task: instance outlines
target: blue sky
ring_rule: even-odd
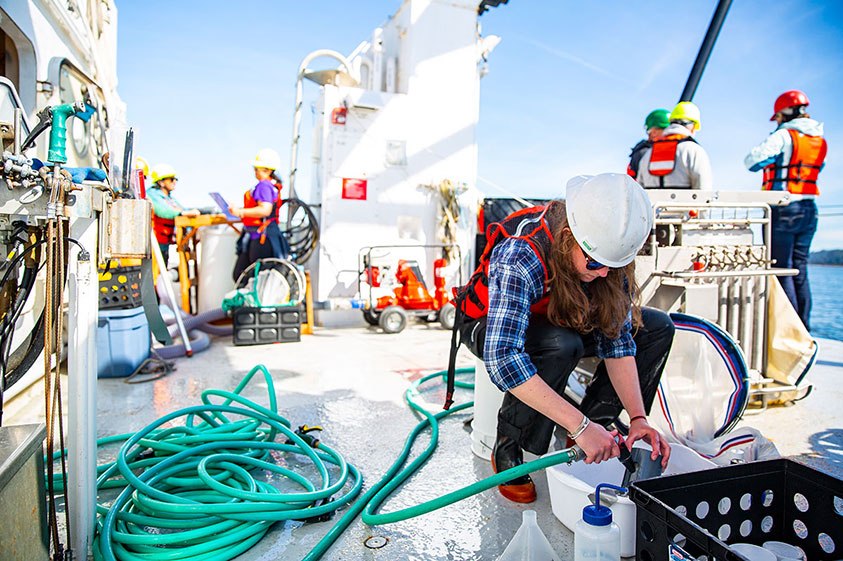
[[[595,2],[512,0],[480,17],[483,34],[503,37],[489,59],[489,73],[481,80],[481,107],[478,131],[480,189],[490,196],[558,197],[566,178],[577,174],[625,170],[629,148],[643,136],[643,117],[652,109],[676,104],[716,5],[716,1]],[[258,149],[269,146],[281,153],[284,176],[288,170],[296,71],[301,60],[313,50],[327,48],[347,54],[400,7],[400,0],[336,1],[249,1],[235,4],[213,0],[118,2],[118,91],[128,107],[128,123],[135,128],[138,153],[152,162],[168,162],[181,174],[176,196],[188,205],[210,206],[207,192],[218,190],[234,201],[254,183],[250,163]],[[812,249],[843,248],[843,108],[839,93],[843,88],[843,2],[741,0],[733,4],[694,99],[701,109],[703,125],[697,138],[710,154],[716,188],[759,190],[760,174],[747,173],[742,162],[747,152],[774,129],[769,120],[775,96],[788,89],[803,89],[811,99],[810,115],[824,123],[830,150],[820,180],[820,227]],[[310,118],[305,114],[297,187],[305,201],[309,199]],[[305,85],[305,108],[318,97],[317,85]],[[311,65],[329,67],[330,59]]]

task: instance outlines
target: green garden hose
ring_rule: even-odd
[[[560,451],[500,473],[433,500],[395,512],[376,514],[378,507],[433,454],[438,442],[440,418],[473,406],[472,401],[432,414],[417,401],[422,391],[419,386],[436,378],[444,379],[444,370],[419,379],[404,393],[408,405],[423,417],[407,437],[401,453],[383,477],[355,501],[362,487],[362,475],[336,451],[301,431],[292,430],[290,422],[278,414],[273,380],[265,367],[259,364],[248,373],[234,391],[206,390],[202,395],[202,405],[183,408],[160,418],[136,433],[98,439],[98,447],[123,442],[115,461],[97,467],[97,490],[121,489],[110,504],[97,504],[97,524],[93,547],[95,561],[229,561],[259,541],[275,521],[311,519],[326,515],[354,501],[303,561],[318,560],[362,511],[362,522],[371,525],[394,523],[437,510],[509,480],[557,464],[581,459],[577,448]],[[269,407],[265,407],[239,395],[257,372],[262,373],[267,387]],[[308,460],[317,473],[314,481],[276,461],[281,453]],[[254,478],[252,472],[277,474],[301,488],[300,492],[283,492],[269,483]],[[404,468],[416,438],[429,426],[431,433],[427,448]],[[470,390],[474,384],[457,380],[456,386]],[[473,368],[457,369],[456,375],[473,374]],[[280,436],[287,438],[285,443],[275,441]],[[181,419],[184,425],[172,424]]]
[[[434,414],[425,409],[417,400],[421,393],[420,386],[430,380],[439,378],[444,381],[447,371],[440,371],[417,380],[405,393],[405,398],[410,407],[424,417],[409,434],[399,455],[383,477],[355,502],[325,536],[301,561],[317,561],[358,515],[363,510],[362,521],[369,525],[379,525],[397,522],[432,512],[515,478],[562,463],[569,463],[585,458],[582,450],[577,447],[553,453],[502,472],[422,504],[386,514],[375,514],[376,510],[395,489],[423,465],[433,453],[438,443],[439,420],[450,414],[473,406],[473,402],[466,402]],[[402,470],[417,436],[428,426],[431,430],[430,442],[420,455]],[[456,380],[455,387],[473,389],[473,384]],[[474,368],[462,368],[455,371],[457,376],[474,372]]]

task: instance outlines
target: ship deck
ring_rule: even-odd
[[[200,394],[207,389],[233,390],[252,367],[263,363],[273,375],[280,413],[294,425],[323,426],[321,440],[339,452],[364,475],[363,491],[386,473],[418,419],[402,398],[414,379],[446,368],[450,334],[434,325],[412,324],[402,333],[388,336],[373,328],[315,329],[314,335],[304,335],[300,342],[247,347],[232,347],[228,338],[218,339],[207,351],[177,361],[177,371],[149,383],[130,385],[119,379],[98,379],[98,433],[100,437],[139,430],[156,419],[179,408],[200,404]],[[542,472],[534,474],[539,500],[527,506],[509,502],[492,489],[423,516],[373,528],[356,519],[322,559],[453,560],[494,559],[501,554],[520,525],[522,510],[536,510],[540,527],[562,559],[573,557],[573,534],[552,515],[546,477]],[[755,427],[774,442],[781,454],[843,478],[843,385],[843,342],[821,339],[819,356],[806,381],[815,387],[806,399],[787,407],[772,407],[758,414],[747,413],[741,424]],[[492,475],[491,464],[470,452],[470,409],[450,415],[442,421],[439,446],[430,460],[380,509],[388,512],[426,501]],[[262,540],[236,559],[243,561],[301,559],[333,525],[334,521],[310,522],[287,521],[275,524]],[[4,419],[5,424],[40,422],[38,391],[33,390],[19,397]],[[439,411],[445,393],[438,388],[424,395],[430,411]],[[382,549],[370,549],[363,543],[372,535],[389,539]],[[457,366],[473,366],[474,360],[462,349]],[[245,394],[260,400],[260,384]],[[460,391],[456,402],[471,400],[470,392]],[[428,440],[424,434],[412,452],[417,454]],[[100,450],[102,461],[113,458],[113,450]]]

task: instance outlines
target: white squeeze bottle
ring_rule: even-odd
[[[595,504],[586,506],[583,510],[582,519],[576,522],[574,534],[574,561],[620,561],[620,529],[612,520],[612,513],[611,509],[600,504],[600,494],[601,488],[611,488],[622,492],[626,492],[625,488],[603,483],[597,486],[595,493]]]

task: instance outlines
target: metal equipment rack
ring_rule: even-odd
[[[712,192],[681,190],[648,190],[655,214],[654,233],[637,262],[643,303],[670,312],[683,312],[701,316],[723,328],[738,344],[746,358],[750,379],[750,399],[757,399],[764,408],[771,394],[798,389],[767,377],[767,352],[769,276],[795,276],[799,270],[773,267],[769,242],[771,238],[771,206],[788,204],[790,200],[788,192]]]

